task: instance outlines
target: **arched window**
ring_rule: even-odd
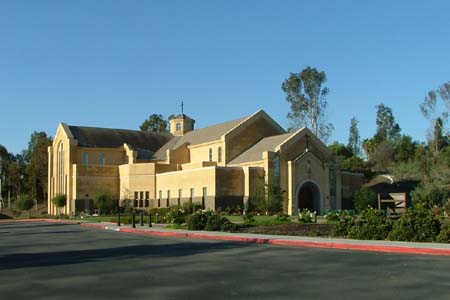
[[[176,131],[181,131],[181,124],[180,123],[176,123]]]
[[[58,144],[57,157],[57,189],[56,189],[58,194],[65,194],[65,190],[64,183],[65,182],[64,175],[64,147],[63,143],[60,142],[59,146]]]
[[[217,159],[219,163],[222,162],[222,149],[219,145],[218,150],[218,155]]]
[[[212,148],[209,148],[209,161],[212,162],[213,152]]]

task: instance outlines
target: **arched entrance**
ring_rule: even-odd
[[[298,191],[297,195],[298,207],[299,211],[307,209],[311,211],[315,211],[319,215],[321,208],[321,195],[320,190],[317,184],[311,181],[307,181],[301,185]]]

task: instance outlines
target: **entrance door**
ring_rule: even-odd
[[[318,187],[315,183],[311,182],[307,182],[303,184],[299,190],[298,195],[298,208],[299,210],[303,210],[307,209],[311,211],[315,211],[318,215],[320,212],[320,191]]]

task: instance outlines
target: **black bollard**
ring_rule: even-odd
[[[133,210],[132,217],[132,228],[136,228],[135,219],[135,213]]]
[[[144,213],[145,212],[141,211],[140,216],[140,226],[144,226]]]
[[[152,227],[152,217],[150,211],[149,214],[149,227]]]
[[[120,211],[119,209],[118,214],[117,226],[121,226],[121,218]]]

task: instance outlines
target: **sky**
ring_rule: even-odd
[[[420,113],[419,106],[428,92],[450,80],[450,13],[450,1],[301,1],[241,1],[237,0],[215,1],[139,1],[135,0],[95,1],[44,1],[0,0],[0,143],[13,153],[19,153],[27,147],[32,131],[44,131],[53,137],[59,122],[83,126],[135,129],[151,114],[156,113],[166,116],[180,112],[180,102],[184,101],[184,112],[195,120],[198,128],[242,117],[263,109],[285,128],[290,124],[286,116],[290,110],[280,86],[291,72],[298,73],[309,65],[325,72],[330,93],[328,97],[328,120],[336,127],[330,140],[347,143],[351,117],[358,118],[361,138],[372,137],[375,131],[376,105],[382,102],[391,108],[403,134],[411,135],[415,140],[424,141],[429,123]]]

